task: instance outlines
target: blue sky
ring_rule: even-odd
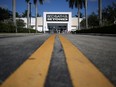
[[[68,2],[65,1],[67,0],[45,0],[44,4],[42,5],[39,4],[38,7],[38,11],[41,16],[43,16],[43,12],[45,11],[50,12],[72,12],[73,17],[74,16],[76,15],[78,10],[75,8],[71,9],[70,7],[69,9]],[[98,0],[88,0],[88,14],[91,14],[93,12],[97,12],[98,8]],[[24,1],[26,0],[16,0],[16,11],[20,13],[20,14],[26,10],[27,6],[26,2]],[[0,0],[0,7],[9,8],[7,9],[12,10],[12,0]],[[102,4],[103,8],[107,6],[108,5],[112,4],[112,2],[116,2],[116,0],[102,0]],[[32,12],[33,17],[35,14],[35,7],[33,3],[33,0],[30,0],[32,4],[32,10],[31,8]],[[84,9],[81,10],[82,14],[84,14]]]

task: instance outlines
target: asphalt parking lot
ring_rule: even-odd
[[[109,36],[101,36],[97,35],[99,36],[95,35],[97,36],[91,35],[62,35],[69,39],[75,46],[79,48],[82,53],[94,64],[95,64],[96,67],[101,71],[102,71],[102,74],[103,72],[105,76],[109,78],[111,82],[113,82],[116,86],[116,37],[114,36],[115,37]]]
[[[4,34],[6,35],[1,35],[0,42],[0,83],[1,83],[11,74],[27,59],[37,48],[41,46],[44,42],[50,35],[48,34],[32,35],[23,35],[25,34],[21,35],[23,34],[19,35],[8,35]]]
[[[79,35],[65,34],[61,34],[65,37],[75,45],[99,70],[116,86],[116,58],[115,60],[116,54],[116,38],[112,36],[113,37],[107,36],[103,36],[85,35]],[[24,35],[14,36],[8,37],[10,36],[4,36],[0,37],[0,83],[3,83],[5,79],[9,77],[20,65],[26,61],[29,56],[47,40],[51,35],[49,34],[42,34],[40,35]],[[45,87],[73,87],[69,73],[67,66],[66,60],[65,58],[64,51],[61,44],[57,34],[55,41],[54,48],[52,55],[52,58],[49,69],[48,74],[46,80]]]

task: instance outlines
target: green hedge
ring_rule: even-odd
[[[76,33],[95,33],[108,34],[116,34],[116,24],[114,25],[106,26],[97,28],[85,29],[81,30],[77,30]]]
[[[0,33],[14,33],[15,31],[15,26],[9,24],[1,23],[0,24]]]
[[[0,21],[0,33],[15,33],[16,31],[15,32],[16,28],[16,27],[10,24],[1,23]],[[36,31],[32,29],[22,28],[17,28],[17,32],[20,33],[29,33],[29,29],[30,31],[30,33],[35,33]]]
[[[30,30],[30,33],[35,33],[36,31],[32,29],[22,28],[18,28],[17,31],[19,33],[29,33]]]

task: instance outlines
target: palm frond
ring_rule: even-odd
[[[69,7],[72,8],[73,8],[75,1],[73,0],[66,0],[69,1]]]
[[[43,4],[44,0],[38,0],[33,0],[33,3],[36,4],[37,2],[38,1],[39,1],[40,4]]]
[[[28,3],[30,0],[24,0]]]
[[[82,0],[75,0],[75,7],[77,8],[79,8],[77,7],[82,8]]]
[[[83,5],[81,6],[85,8],[86,0],[82,0],[81,4]]]
[[[72,8],[75,6],[77,9],[78,7],[82,9],[83,6],[84,8],[85,4],[85,0],[67,0],[65,1],[69,2],[69,7]]]
[[[77,9],[79,5],[79,0],[75,0],[75,4],[74,4]]]
[[[43,4],[44,0],[39,0],[40,4]]]
[[[37,0],[33,0],[33,3],[36,4],[37,2]]]
[[[82,0],[82,3],[85,9],[85,4],[86,0]]]

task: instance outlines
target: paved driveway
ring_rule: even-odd
[[[102,36],[86,35],[72,35],[68,34],[70,35],[63,35],[69,40],[77,47],[79,48],[82,53],[83,51],[83,54],[87,56],[87,58],[95,64],[95,66],[97,66],[98,67],[100,71],[102,71],[105,75],[107,77],[116,85],[116,37],[106,36]]]
[[[20,34],[22,35],[2,35],[0,38],[0,83],[1,83],[14,71],[32,54],[35,50],[43,44],[43,42],[51,35],[46,34],[36,35],[24,35]]]

